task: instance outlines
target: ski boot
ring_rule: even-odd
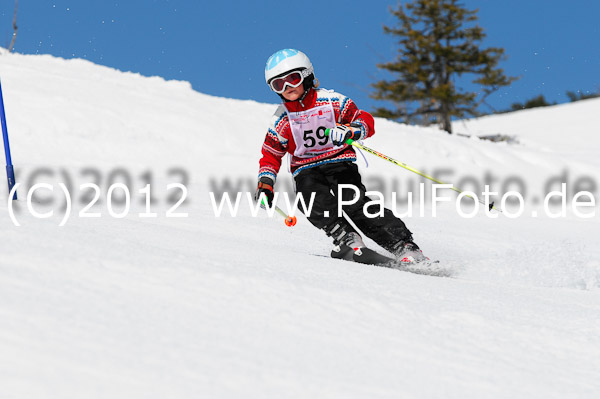
[[[349,232],[342,236],[339,244],[335,245],[331,253],[331,257],[338,259],[341,259],[353,261],[364,264],[379,265],[385,265],[390,264],[393,260],[366,247],[360,235],[355,232]]]
[[[334,247],[331,253],[331,257],[336,259],[353,260],[353,256],[356,251],[360,249],[366,247],[362,239],[358,233],[354,232],[349,232],[340,238],[341,242],[337,243],[334,240]]]
[[[400,241],[393,247],[391,251],[397,258],[399,263],[403,265],[414,265],[420,263],[429,261],[430,259],[424,255],[418,245],[411,241]]]

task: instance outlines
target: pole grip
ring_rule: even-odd
[[[346,144],[351,145],[355,141],[350,138],[346,140]],[[325,131],[325,136],[329,136],[330,134],[330,130],[332,129],[328,128]]]

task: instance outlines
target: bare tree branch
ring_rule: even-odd
[[[18,4],[18,0],[15,0],[15,7],[13,21],[13,25],[14,33],[13,33],[11,42],[9,46],[8,50],[9,54],[13,50],[16,39],[17,33],[18,28],[16,23],[17,17]]]

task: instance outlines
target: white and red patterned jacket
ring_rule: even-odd
[[[290,166],[291,171],[294,176],[305,169],[326,163],[348,161],[356,161],[356,154],[352,146],[345,145],[311,158],[300,158],[293,155],[296,148],[289,121],[287,111],[294,112],[303,111],[332,102],[336,121],[342,124],[357,123],[361,125],[363,131],[362,138],[370,137],[375,133],[373,116],[369,113],[359,109],[351,99],[333,91],[311,88],[302,102],[297,101],[285,103],[279,106],[274,114],[262,148],[262,156],[260,160],[259,179],[265,176],[271,178],[275,182],[285,154],[289,153],[291,157]]]

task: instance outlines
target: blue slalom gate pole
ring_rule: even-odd
[[[0,115],[4,145],[6,161],[6,169],[8,184],[9,195],[15,184],[14,168],[13,168],[10,150],[8,135],[4,105],[2,93],[2,88],[0,82]],[[17,195],[16,190],[12,199],[17,201]]]

